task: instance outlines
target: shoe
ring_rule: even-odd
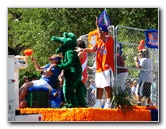
[[[141,106],[141,103],[137,103],[137,106]]]
[[[111,108],[111,104],[110,103],[106,103],[104,107],[105,108]]]
[[[151,105],[147,104],[146,103],[146,107],[149,107]]]
[[[102,107],[101,102],[102,101],[96,101],[95,105],[91,108],[101,108]]]
[[[27,106],[28,105],[26,100],[20,100],[19,104],[19,108],[26,108]]]

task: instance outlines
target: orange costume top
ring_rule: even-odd
[[[84,57],[80,59],[80,60],[82,67],[82,81],[85,85],[86,83],[88,74],[87,73],[87,68],[88,58],[86,57],[88,57],[86,52],[83,52]]]
[[[99,39],[95,45],[93,47],[97,53],[96,54],[96,71],[97,73],[105,71],[111,68],[114,73],[114,39],[110,36],[106,35],[106,42],[103,42],[103,40]]]

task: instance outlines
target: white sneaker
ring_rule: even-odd
[[[111,108],[111,104],[110,103],[106,103],[104,107],[105,108]]]
[[[95,106],[94,104],[93,108],[101,108],[102,104],[101,106],[101,101],[96,101]]]

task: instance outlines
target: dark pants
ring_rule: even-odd
[[[138,91],[138,95],[142,96],[143,98],[143,96],[148,97],[150,97],[151,91],[151,83],[149,82],[140,81],[139,84]],[[142,86],[142,91],[141,89]]]

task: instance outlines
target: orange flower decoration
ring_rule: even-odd
[[[31,56],[33,52],[33,50],[28,48],[29,49],[24,50],[24,52],[22,52],[26,55],[24,56]]]
[[[159,109],[155,106],[146,107],[144,106],[134,106],[133,109],[133,111],[126,111],[126,114],[124,118],[124,114],[121,109],[111,109],[93,108],[20,108],[20,113],[23,114],[42,114],[42,121],[151,121],[151,113],[150,109],[155,110]]]

